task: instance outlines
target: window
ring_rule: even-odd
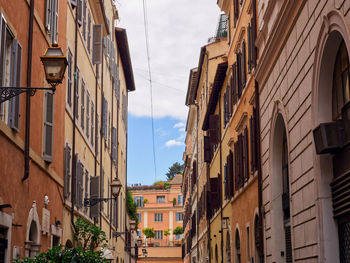
[[[95,138],[94,129],[94,124],[95,126],[94,119],[94,104],[91,100],[91,134],[90,141],[92,146],[94,146],[94,136]]]
[[[134,199],[135,204],[136,202],[137,207],[143,207],[143,198],[144,200],[143,196],[135,196]]]
[[[247,251],[247,258],[249,259],[251,258],[250,253],[251,255],[250,250],[250,228],[248,227],[247,226],[246,231],[247,239],[246,237],[247,245],[246,244]]]
[[[1,46],[0,55],[0,85],[5,87],[16,86],[21,86],[22,48],[18,41],[14,37],[12,33],[8,27],[3,17],[0,12],[0,48]],[[20,113],[19,115],[20,105],[20,96],[16,96],[7,101],[1,104],[0,105],[0,119],[7,123],[10,127],[16,131],[20,130],[19,129],[19,121]]]
[[[90,96],[87,90],[86,95],[86,131],[85,129],[86,133],[86,136],[89,140],[90,124]]]
[[[85,194],[84,197],[85,199],[89,198],[90,194],[89,196],[89,183],[90,185],[89,178],[89,174],[87,170],[85,170],[85,185],[84,190]],[[88,211],[88,207],[85,207],[85,213],[89,212]]]
[[[159,203],[165,203],[165,196],[157,196],[156,198],[156,202]]]
[[[87,32],[87,49],[89,54],[91,54],[91,21],[92,23],[91,18],[91,14],[89,10],[88,13],[88,17]]]
[[[83,24],[82,33],[84,41],[86,41],[86,28],[87,20],[86,22],[87,18],[86,20],[87,12],[87,1],[85,0],[83,0],[82,5],[82,22]]]
[[[45,21],[46,29],[48,33],[50,36],[52,43],[57,43],[58,29],[58,0],[46,0],[46,8]]]
[[[107,140],[107,129],[108,113],[108,102],[103,94],[103,110],[102,114],[103,112],[102,125],[102,135],[104,138],[106,142]]]
[[[142,220],[142,214],[140,213],[138,213],[138,222],[140,223]]]
[[[159,230],[155,231],[155,239],[158,240],[162,240],[163,238],[163,231],[162,230],[158,231]]]
[[[155,213],[155,216],[154,221],[157,222],[163,222],[163,213]]]
[[[81,127],[84,131],[85,114],[85,84],[84,80],[82,80],[81,85]]]
[[[54,111],[54,96],[52,92],[50,91],[45,91],[44,112],[44,134],[43,138],[44,140],[43,147],[44,147],[43,152],[43,156],[44,160],[48,162],[52,162],[53,154],[53,135],[54,129],[53,131]]]
[[[239,233],[237,228],[236,230],[235,236],[235,240],[236,256],[236,262],[241,263],[241,253],[240,238]]]
[[[179,221],[183,221],[184,215],[184,213],[182,212],[176,212],[176,221],[178,222]]]
[[[70,186],[71,168],[71,149],[68,144],[66,144],[64,156],[65,156],[64,161],[64,198],[68,199],[70,196],[71,191],[70,190]]]
[[[67,103],[69,106],[70,108],[72,105],[72,71],[73,63],[72,58],[73,56],[71,51],[69,48],[68,53],[68,71],[67,76]]]
[[[138,237],[141,237],[141,233],[142,233],[139,229],[137,232]]]
[[[79,116],[78,104],[79,106],[79,90],[80,89],[76,88],[75,100],[74,102],[76,106],[75,105],[75,110],[74,115],[77,120]],[[79,87],[79,81],[80,75],[78,67],[76,70],[76,86]]]
[[[181,205],[183,204],[183,195],[178,195],[178,204]]]
[[[175,240],[178,240],[182,238],[182,234],[180,235],[181,234],[177,234],[175,238],[177,239]]]
[[[350,101],[350,97],[349,78],[350,74],[349,63],[349,59],[344,40],[343,40],[339,48],[336,58],[333,75],[332,104],[333,120],[337,120],[337,119],[341,118],[341,110],[346,103]]]

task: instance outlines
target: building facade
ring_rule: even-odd
[[[266,262],[349,262],[349,224],[347,208],[349,203],[349,196],[341,186],[347,184],[349,170],[347,148],[342,140],[337,144],[331,143],[329,131],[337,131],[335,124],[345,125],[345,140],[347,140],[347,110],[349,83],[349,75],[347,70],[349,62],[349,1],[257,1],[259,17],[259,35],[256,42],[260,55],[256,76],[259,86],[261,134],[261,149],[263,184],[264,232],[265,256]],[[320,136],[319,129],[324,130],[324,134]],[[329,128],[325,129],[325,122]]]
[[[68,226],[73,225],[78,216],[98,225],[106,234],[108,242],[105,254],[112,254],[114,262],[124,262],[126,257],[130,259],[125,249],[126,241],[126,234],[116,236],[116,232],[125,232],[127,223],[126,202],[126,152],[128,92],[135,90],[134,80],[127,39],[126,30],[116,26],[118,17],[117,7],[110,1],[101,2],[82,0],[84,1],[67,1],[67,33],[66,38],[68,61],[65,110],[65,144],[64,149],[65,155],[64,170],[65,174],[64,187],[64,245],[69,246],[74,245],[73,228]],[[119,195],[116,199],[89,205],[89,198],[112,198],[110,183],[117,177],[123,185]]]
[[[129,188],[132,194],[134,201],[137,205],[137,211],[139,220],[137,231],[143,242],[142,247],[146,249],[148,254],[146,259],[141,247],[139,250],[139,256],[141,260],[163,262],[182,262],[181,253],[181,244],[183,235],[181,234],[174,235],[174,230],[178,227],[182,227],[184,214],[183,213],[183,197],[181,190],[182,175],[178,173],[169,183],[169,185],[137,186],[133,186]],[[147,238],[143,231],[146,228],[153,228],[155,232],[154,238]]]
[[[0,162],[0,262],[10,262],[14,259],[26,256],[33,257],[48,248],[61,243],[62,237],[63,206],[61,197],[63,193],[63,149],[64,139],[62,131],[64,127],[64,104],[65,92],[64,88],[66,80],[58,86],[55,95],[49,90],[38,90],[34,96],[30,96],[30,92],[16,96],[0,104],[0,139],[1,143]],[[1,0],[0,6],[0,87],[51,87],[46,81],[43,65],[40,60],[47,48],[56,43],[64,51],[66,47],[65,37],[66,27],[65,23],[57,23],[58,15],[64,22],[66,18],[66,7],[62,1],[52,1],[52,6],[45,5],[47,1],[27,1],[21,0],[9,1]],[[49,12],[51,8],[55,9],[55,14]]]

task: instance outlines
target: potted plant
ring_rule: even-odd
[[[175,228],[173,232],[174,235],[179,235],[183,234],[183,227],[181,226],[179,226]],[[177,241],[175,244],[177,246],[181,246],[181,243]]]
[[[148,228],[144,228],[142,231],[143,233],[146,237],[146,239],[150,238],[154,238],[155,236],[155,232],[154,228],[146,227]],[[150,244],[146,244],[149,246],[153,246],[153,243],[148,243]]]
[[[175,196],[172,201],[173,205],[174,206],[175,206],[177,202]]]
[[[163,229],[163,234],[166,238],[167,240],[168,238],[168,237],[171,233],[169,229],[165,229],[164,231]]]

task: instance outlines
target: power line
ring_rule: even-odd
[[[153,105],[153,100],[152,83],[152,79],[151,68],[150,59],[149,40],[148,27],[148,23],[147,10],[145,0],[143,0],[143,5],[144,23],[144,27],[146,44],[146,48],[148,67],[149,80],[150,88],[151,108],[151,112],[152,132],[153,152],[153,157],[154,165],[155,177],[154,179],[156,182],[157,174],[156,160],[155,145],[154,124]]]
[[[152,82],[159,85],[160,86],[162,86],[166,88],[174,90],[179,92],[183,93],[186,91],[176,88],[172,87],[163,83],[157,82],[152,80]],[[135,74],[148,81],[149,81],[149,78],[139,73],[135,72]]]

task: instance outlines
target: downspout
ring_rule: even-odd
[[[77,66],[78,48],[78,19],[77,21],[78,13],[78,7],[76,7],[75,22],[75,40],[74,47],[75,45],[74,63],[74,86],[73,115],[73,124],[72,145],[72,173],[71,194],[71,223],[75,231],[76,229],[74,221],[74,214],[75,192],[75,188],[73,182],[76,182],[76,158],[75,149],[76,139],[75,141],[76,133],[76,115],[78,108],[77,109],[78,106],[76,102],[76,98],[78,89]]]
[[[209,219],[207,214],[207,218],[208,238],[207,246],[209,259],[209,263],[211,263],[211,241],[210,243],[211,239],[210,234],[211,234],[210,223],[210,217]],[[208,187],[210,178],[210,168],[208,163],[206,163],[206,171],[207,181],[206,188],[207,193],[209,191]],[[205,201],[208,207],[208,200]],[[206,209],[206,213],[208,213],[208,209]],[[207,199],[208,195],[206,195],[206,200]]]
[[[199,134],[198,130],[199,126],[199,106],[196,102],[195,106],[196,106],[196,115],[197,128],[196,126],[197,132],[196,138],[197,140],[197,148],[196,173],[197,179],[196,177],[197,187],[197,195],[196,197],[197,201],[196,210],[197,216],[196,214],[197,222],[196,226],[197,240],[197,263],[199,260],[199,239],[198,241],[199,235],[199,225],[200,219],[199,221],[198,204],[199,186],[199,182],[198,178],[199,172],[199,164],[198,159],[199,159],[198,155],[199,151],[198,145],[199,147],[199,139],[198,134]]]
[[[126,160],[125,171],[125,193],[126,195],[127,187],[127,149],[128,129],[128,124],[127,126],[128,120],[128,114],[126,114],[125,127],[126,127],[125,132],[126,130],[126,152],[125,156]],[[127,208],[127,202],[125,202],[125,218],[124,222],[125,224],[125,228],[124,228],[126,231],[126,226]],[[126,107],[128,110],[128,90],[126,90]],[[130,248],[129,257],[129,263],[131,263],[131,250]],[[127,196],[125,196],[125,199],[127,199]],[[125,245],[126,243],[126,238],[125,240]]]
[[[98,82],[99,66],[97,63],[95,66],[96,73],[95,78],[96,83],[95,86],[95,108],[94,112],[95,118],[94,116],[95,124],[95,128],[94,132],[95,140],[95,158],[94,171],[94,175],[97,176],[97,165],[98,143],[98,102]],[[93,136],[92,134],[91,136]]]
[[[113,201],[112,199],[109,203],[110,216],[109,218],[110,222],[109,227],[109,237],[111,240],[112,234],[112,218],[113,210],[112,212],[113,206]],[[114,85],[115,80],[113,80],[112,85],[112,110],[111,121],[111,125],[110,129],[112,129],[113,125],[114,115],[114,88],[113,83]],[[113,154],[112,156],[113,150],[113,145],[111,145],[112,149],[111,150],[111,156],[112,154],[110,169],[110,181],[112,184],[113,178]],[[109,197],[108,195],[108,198],[112,197],[112,192]],[[112,137],[113,139],[113,135],[112,133]]]
[[[259,252],[260,262],[263,263],[264,261],[264,255],[263,250],[264,252],[263,231],[263,204],[262,197],[263,193],[262,188],[262,173],[261,156],[260,129],[260,123],[259,119],[260,113],[259,90],[258,81],[255,81],[255,89],[256,111],[256,127],[257,153],[258,159],[257,157],[258,173],[258,198],[259,216],[258,220],[259,226],[259,237],[260,235],[259,243],[260,247]]]
[[[223,176],[222,173],[222,138],[221,119],[222,116],[221,111],[221,90],[219,93],[219,127],[220,143],[219,147],[220,151],[220,180],[221,178],[220,185],[220,203],[221,207],[220,216],[220,229],[222,230],[218,231],[221,233],[221,262],[223,262],[223,229],[222,225],[223,215],[223,211],[222,192],[222,180]]]
[[[102,190],[104,186],[102,181],[103,167],[103,155],[102,151],[103,147],[102,148],[103,140],[102,132],[103,126],[102,128],[103,122],[103,108],[104,92],[103,94],[104,88],[104,82],[103,84],[104,76],[104,61],[103,57],[104,51],[104,45],[102,45],[102,51],[101,70],[101,114],[100,119],[101,117],[100,140],[100,198],[102,197],[103,199],[103,196],[101,196],[101,188]],[[99,225],[102,230],[102,215],[103,201],[100,206]],[[105,136],[107,136],[106,133]]]
[[[30,137],[30,115],[31,101],[30,97],[31,97],[29,92],[27,92],[26,95],[26,111],[25,134],[25,166],[24,177],[22,178],[22,182],[29,178],[29,170],[30,169],[29,165],[29,159]],[[29,33],[28,38],[28,46],[27,69],[27,87],[31,87],[31,78],[32,60],[33,38],[33,34],[34,12],[34,0],[31,0],[30,3],[29,30],[28,28]]]

